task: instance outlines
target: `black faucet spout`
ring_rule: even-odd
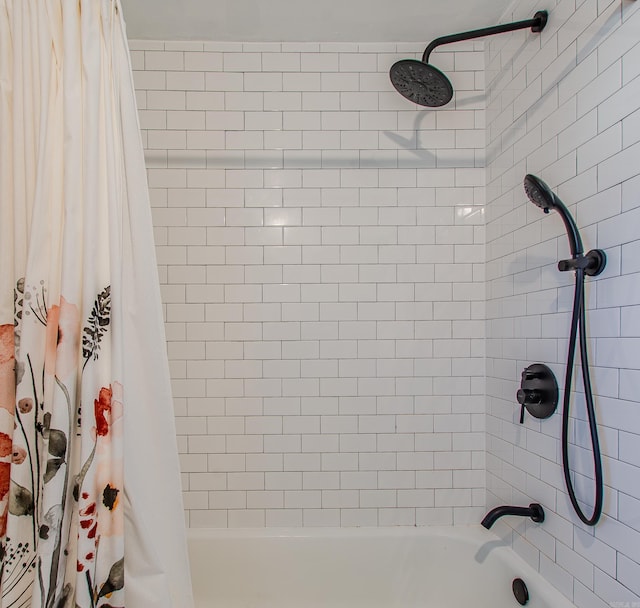
[[[485,528],[490,529],[499,518],[508,515],[514,515],[526,517],[530,517],[535,522],[539,523],[544,521],[544,511],[541,505],[537,503],[531,503],[529,507],[507,506],[499,506],[491,510],[484,518],[481,523]]]

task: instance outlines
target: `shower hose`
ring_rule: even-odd
[[[602,512],[603,500],[603,482],[602,465],[589,369],[586,332],[585,303],[585,269],[577,267],[575,271],[575,287],[564,391],[562,426],[562,451],[563,471],[566,484],[571,502],[580,520],[587,525],[594,526],[599,520]],[[594,461],[595,487],[595,502],[592,515],[588,517],[581,508],[577,499],[570,474],[569,461],[569,421],[571,390],[577,338],[579,333],[580,356],[587,415],[589,425]]]

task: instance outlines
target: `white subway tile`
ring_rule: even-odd
[[[300,72],[301,66],[301,54],[296,52],[276,53],[262,53],[262,70],[265,72]]]
[[[203,72],[170,72],[166,72],[166,86],[167,90],[184,91],[204,91],[205,87],[205,77]]]
[[[260,131],[227,131],[225,134],[226,149],[232,149],[259,150],[264,148],[264,134]]]
[[[320,73],[306,72],[295,73],[291,72],[282,74],[282,89],[280,90],[297,92],[308,91],[317,91],[321,90],[320,81]]]
[[[378,102],[378,94],[375,92],[351,92],[347,91],[340,94],[340,104],[341,110],[348,111],[356,111],[360,112],[369,110],[372,111],[376,111],[379,109]]]
[[[306,72],[319,72],[323,73],[330,72],[337,72],[339,64],[337,53],[303,53],[301,56],[301,71]]]
[[[245,128],[248,130],[282,130],[282,113],[271,111],[269,112],[245,112]]]
[[[326,71],[320,74],[321,80],[321,91],[360,91],[360,84],[356,73],[335,73],[331,71]]]
[[[152,50],[147,50],[145,53],[145,70],[160,70],[164,71],[169,70],[184,70],[184,53],[175,51],[168,52]]]
[[[322,129],[325,131],[342,131],[351,129],[356,130],[360,128],[360,114],[358,111],[352,112],[330,112],[324,111],[321,116],[322,120]]]
[[[244,91],[259,91],[263,92],[270,91],[283,91],[283,78],[282,73],[256,72],[244,72]]]
[[[256,72],[262,70],[262,56],[260,53],[238,52],[229,52],[222,55],[225,72]],[[210,71],[220,71],[220,66],[214,70],[207,70]]]
[[[244,88],[244,74],[240,73],[207,72],[206,72],[205,77],[205,87],[207,91],[242,91]]]
[[[195,131],[188,131],[186,135],[186,145],[182,144],[181,148],[194,149],[221,150],[225,147],[225,134],[221,132]],[[185,137],[183,133],[181,137]],[[173,132],[177,134],[180,132]]]
[[[345,72],[373,72],[377,71],[377,55],[373,53],[343,53],[345,52],[339,54],[339,63],[340,71]]]
[[[245,126],[244,113],[239,111],[206,111],[206,126],[207,130],[243,130]]]
[[[343,509],[357,508],[359,505],[359,492],[356,490],[340,490],[322,489],[322,509],[332,509],[334,508]]]

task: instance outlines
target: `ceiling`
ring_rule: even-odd
[[[438,36],[494,25],[513,0],[229,0],[122,0],[130,39],[298,42],[303,41],[398,42],[427,42]]]

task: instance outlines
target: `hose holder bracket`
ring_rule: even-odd
[[[606,268],[607,258],[605,252],[600,249],[592,249],[584,255],[579,254],[575,257],[567,260],[562,260],[558,262],[558,270],[562,272],[573,271],[582,269],[587,276],[597,276]]]

